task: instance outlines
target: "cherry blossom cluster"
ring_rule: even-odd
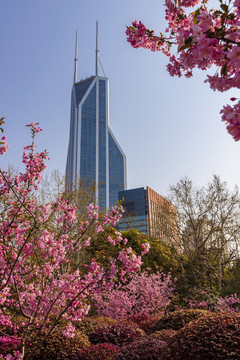
[[[233,4],[228,0],[226,4],[219,0],[219,9],[212,9],[208,8],[206,0],[183,0],[181,1],[165,0],[166,12],[166,18],[168,25],[166,32],[168,36],[161,35],[156,35],[154,30],[150,30],[140,21],[134,20],[131,26],[128,26],[126,31],[127,39],[134,48],[142,47],[154,51],[160,51],[169,57],[169,63],[167,69],[171,76],[182,76],[191,77],[193,68],[204,70],[214,66],[215,75],[207,77],[206,81],[213,90],[224,91],[233,88],[240,88],[240,31],[239,27],[240,21],[240,0],[235,0]],[[240,101],[234,106],[227,105],[222,110],[222,120],[226,123],[228,131],[237,142],[240,138]],[[187,11],[188,8],[195,7],[194,11]],[[172,47],[173,52],[169,51]]]
[[[174,282],[171,278],[171,274],[165,274],[161,272],[158,272],[154,274],[150,274],[146,271],[142,271],[141,273],[135,273],[129,282],[117,283],[111,292],[104,292],[94,295],[99,315],[107,316],[118,319],[126,318],[128,316],[140,315],[162,314],[171,300],[175,287]]]
[[[230,312],[239,312],[240,310],[240,298],[236,295],[238,294],[231,294],[230,296],[210,298],[209,297],[207,292],[203,290],[201,290],[200,294],[200,298],[185,298],[184,301],[186,305],[185,308],[188,309],[188,308],[193,309],[193,308],[198,309],[205,309],[210,311],[221,312],[219,311]]]
[[[76,254],[81,255],[81,251],[91,244],[91,236],[87,232],[92,227],[97,232],[102,231],[110,224],[115,225],[121,216],[122,207],[113,207],[110,212],[103,217],[99,216],[98,207],[90,203],[87,209],[89,220],[84,222],[79,222],[75,205],[63,194],[56,200],[48,204],[38,205],[33,191],[41,180],[41,175],[45,168],[46,152],[36,153],[34,139],[41,130],[36,124],[31,123],[32,144],[26,147],[23,159],[26,168],[25,172],[11,176],[0,169],[0,212],[1,216],[0,229],[0,340],[4,341],[3,335],[11,342],[17,341],[21,344],[19,348],[20,354],[9,353],[5,359],[24,359],[30,351],[32,357],[35,348],[31,346],[31,341],[35,344],[41,333],[46,337],[61,323],[64,336],[73,337],[75,329],[73,323],[84,318],[90,310],[89,297],[95,293],[99,294],[103,291],[110,291],[116,278],[124,279],[124,276],[136,272],[141,264],[141,257],[135,255],[131,248],[123,248],[126,244],[120,233],[116,232],[116,238],[108,243],[113,247],[117,242],[123,244],[117,260],[110,260],[109,269],[105,269],[93,258],[88,265],[76,260]],[[16,314],[20,314],[24,319],[18,326],[13,320]],[[143,250],[144,254],[149,247],[145,246]]]
[[[2,140],[0,143],[0,155],[2,155],[8,150],[9,146],[7,143],[5,136],[4,137],[3,135]]]
[[[216,306],[216,310],[220,311],[233,312],[239,312],[240,310],[240,298],[236,295],[238,294],[232,294],[231,296],[221,297],[219,299]]]

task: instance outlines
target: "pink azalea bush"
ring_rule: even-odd
[[[231,296],[221,297],[219,299],[216,305],[216,311],[225,311],[229,313],[230,312],[240,312],[240,298],[236,295],[238,294],[232,294]]]
[[[203,309],[217,312],[221,311],[234,312],[239,312],[240,310],[240,299],[237,294],[232,294],[229,296],[221,297],[213,296],[213,294],[208,294],[206,291],[202,290],[199,295],[201,296],[199,298],[195,298],[193,297],[184,299],[185,303],[185,308],[188,309]]]
[[[114,284],[115,278],[122,278],[138,270],[141,263],[141,257],[134,254],[131,248],[124,245],[123,240],[118,233],[118,243],[122,245],[116,260],[109,260],[109,268],[105,269],[93,259],[88,265],[74,262],[74,256],[82,251],[91,241],[88,231],[91,227],[97,232],[101,232],[110,224],[115,225],[121,216],[121,207],[113,207],[111,211],[100,219],[98,213],[98,206],[91,204],[87,208],[89,221],[79,222],[76,214],[77,210],[75,205],[69,201],[67,196],[63,194],[55,201],[48,204],[38,205],[34,193],[42,179],[42,173],[46,167],[45,162],[48,156],[46,151],[36,152],[35,137],[42,130],[35,124],[31,123],[29,127],[32,135],[32,143],[24,148],[23,161],[25,171],[10,177],[7,172],[0,170],[0,211],[1,215],[0,232],[0,336],[5,336],[11,341],[20,343],[19,350],[21,354],[17,358],[30,358],[39,345],[48,337],[60,323],[62,328],[62,335],[70,338],[74,337],[75,331],[74,323],[82,320],[89,311],[89,296],[95,293],[99,294],[103,291],[110,291]],[[0,144],[0,155],[6,153],[8,146],[5,138]],[[14,353],[5,355],[7,360],[14,359]],[[19,322],[14,321],[17,316],[21,318]]]
[[[120,319],[137,315],[139,316],[144,315],[150,315],[164,312],[171,300],[172,295],[175,288],[174,283],[171,278],[171,274],[165,274],[161,272],[158,272],[154,274],[150,274],[145,270],[140,273],[134,274],[129,282],[117,283],[110,292],[104,291],[99,294],[95,294],[94,297],[99,315],[108,316],[116,319]]]
[[[11,357],[16,359],[21,357],[20,353],[18,349],[20,344],[19,340],[12,339],[7,336],[1,336],[0,339],[0,359],[1,359],[8,355],[8,358],[12,359],[11,358]],[[10,353],[11,351],[11,355]]]
[[[223,92],[233,88],[240,88],[240,32],[239,28],[240,18],[240,1],[236,0],[232,2],[228,0],[224,3],[219,0],[219,9],[212,9],[207,6],[207,0],[183,0],[179,1],[165,0],[166,12],[166,19],[168,23],[166,30],[166,35],[156,35],[154,30],[150,30],[140,21],[134,20],[131,26],[128,26],[126,31],[127,39],[134,48],[142,47],[154,51],[160,51],[166,55],[169,59],[169,63],[167,69],[171,76],[182,76],[191,77],[193,68],[198,68],[205,71],[214,65],[214,75],[208,75],[206,80],[212,89]],[[236,141],[240,140],[240,100],[232,106],[228,105],[224,106],[220,113],[222,114],[222,120],[226,123],[228,131]],[[229,99],[235,102],[236,98]]]

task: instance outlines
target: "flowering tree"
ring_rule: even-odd
[[[227,0],[224,4],[222,0],[219,0],[219,9],[209,9],[207,6],[207,0],[181,0],[177,1],[169,0],[165,0],[166,12],[166,18],[168,25],[166,32],[170,35],[155,35],[154,30],[150,30],[141,22],[133,21],[131,26],[127,27],[126,33],[128,40],[135,49],[141,47],[155,51],[160,51],[169,57],[169,63],[167,69],[171,76],[181,76],[192,77],[192,70],[196,67],[204,71],[214,65],[215,74],[212,76],[208,76],[206,81],[213,90],[226,91],[232,88],[240,88],[240,32],[239,28],[240,18],[240,0],[233,1]],[[240,140],[240,100],[232,106],[226,104],[221,111],[222,119],[226,124],[228,131],[236,141]],[[170,50],[173,48],[177,50],[176,56]],[[190,12],[187,8],[196,7]],[[232,101],[236,101],[236,98],[231,98]]]
[[[35,123],[29,125],[32,136],[32,143],[24,148],[23,161],[26,171],[10,177],[5,171],[0,170],[0,337],[0,343],[13,344],[14,353],[8,355],[6,359],[25,359],[34,356],[34,352],[40,341],[42,341],[54,331],[55,327],[61,324],[64,336],[74,337],[74,330],[73,321],[82,319],[89,311],[89,296],[95,292],[99,293],[104,290],[110,290],[116,277],[123,278],[127,274],[133,273],[138,270],[141,263],[141,256],[136,256],[118,232],[115,237],[109,238],[109,246],[113,246],[117,243],[122,245],[119,249],[119,256],[114,260],[109,259],[109,267],[105,269],[94,259],[87,265],[73,261],[76,257],[76,253],[80,253],[92,241],[88,233],[90,228],[94,228],[95,232],[101,232],[109,224],[115,225],[121,216],[121,207],[114,207],[104,218],[99,218],[98,207],[91,204],[87,207],[89,221],[79,222],[76,213],[76,206],[67,199],[63,193],[56,201],[38,206],[33,192],[41,181],[41,175],[45,168],[46,150],[39,153],[35,151],[35,137],[41,130]],[[4,136],[0,144],[0,154],[3,155],[9,147]],[[17,352],[15,343],[19,344]],[[143,248],[143,254],[148,249]],[[0,125],[4,124],[2,118]]]
[[[133,316],[137,315],[139,316],[157,314],[162,313],[170,302],[175,288],[174,281],[172,281],[170,273],[166,274],[159,272],[154,274],[150,274],[145,270],[138,274],[134,274],[129,283],[117,283],[111,292],[104,292],[94,295],[96,302],[99,315],[107,316],[118,319],[126,318],[128,316]]]

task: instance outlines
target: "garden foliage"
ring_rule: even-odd
[[[42,178],[42,173],[45,168],[45,161],[48,155],[46,151],[36,152],[35,136],[42,131],[36,124],[30,123],[29,127],[31,132],[32,140],[31,144],[24,147],[23,160],[25,171],[11,175],[4,171],[0,170],[0,295],[0,335],[7,337],[10,342],[20,341],[18,358],[30,359],[53,333],[55,328],[60,324],[62,329],[62,335],[71,338],[75,336],[75,328],[74,323],[82,320],[89,311],[90,307],[89,301],[92,294],[99,293],[104,290],[110,291],[116,278],[124,280],[125,276],[137,271],[141,264],[141,256],[134,253],[117,231],[109,240],[109,247],[120,244],[118,255],[115,259],[108,258],[108,267],[104,267],[93,258],[87,265],[82,261],[76,261],[76,253],[82,260],[81,253],[91,243],[90,228],[96,233],[102,232],[110,224],[115,226],[120,217],[121,208],[115,206],[104,217],[99,217],[97,205],[89,204],[87,211],[89,220],[81,222],[76,215],[77,208],[69,199],[68,195],[63,193],[53,202],[39,205],[36,200],[35,193]],[[4,135],[0,144],[0,154],[7,152],[8,146]],[[144,243],[142,249],[142,254],[147,253],[148,249]],[[20,314],[23,320],[19,322],[15,321]]]
[[[159,331],[165,329],[169,329],[178,330],[182,328],[187,324],[192,321],[202,317],[206,315],[210,314],[210,312],[206,310],[196,309],[188,309],[184,310],[181,310],[172,312],[162,317],[157,321],[153,327],[153,331]]]
[[[92,344],[105,343],[109,343],[121,346],[125,343],[131,343],[145,336],[145,335],[144,331],[137,327],[136,325],[132,324],[128,324],[125,322],[118,322],[118,323],[96,329],[94,332],[89,335],[89,339]]]
[[[86,347],[73,356],[69,357],[69,359],[67,360],[114,360],[119,349],[117,346],[109,343],[102,343],[98,344],[89,346],[91,347]]]
[[[129,282],[118,282],[110,292],[102,292],[94,296],[96,303],[99,316],[100,315],[109,316],[118,319],[125,318],[128,316],[142,316],[163,313],[166,309],[171,300],[175,288],[174,281],[172,281],[170,273],[166,274],[159,272],[152,274],[145,270],[140,273],[137,273],[132,276]]]
[[[168,344],[168,345],[164,350],[159,360],[188,360],[192,359],[199,360],[225,360],[227,359],[236,360],[240,359],[240,348],[239,344],[240,334],[240,314],[234,314],[220,313],[218,314],[212,314],[198,319],[188,324],[177,333]]]
[[[159,339],[143,339],[145,340],[140,340],[133,343],[134,344],[129,344],[124,346],[120,349],[119,353],[116,358],[116,360],[140,360],[138,359],[145,360],[158,360],[161,354],[162,354],[163,348],[167,345],[166,342],[158,340]]]

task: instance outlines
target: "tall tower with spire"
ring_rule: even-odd
[[[76,40],[74,66],[74,79],[71,97],[70,130],[69,143],[66,168],[66,175],[68,186],[71,190],[78,179],[85,181],[86,185],[94,182],[95,188],[95,201],[100,205],[100,209],[107,210],[113,206],[118,200],[118,191],[126,189],[127,185],[126,180],[126,157],[111,130],[109,126],[109,89],[108,80],[105,75],[99,77],[99,65],[98,28],[98,22],[96,25],[96,62],[95,75],[83,80],[77,81],[77,32],[76,35]]]

